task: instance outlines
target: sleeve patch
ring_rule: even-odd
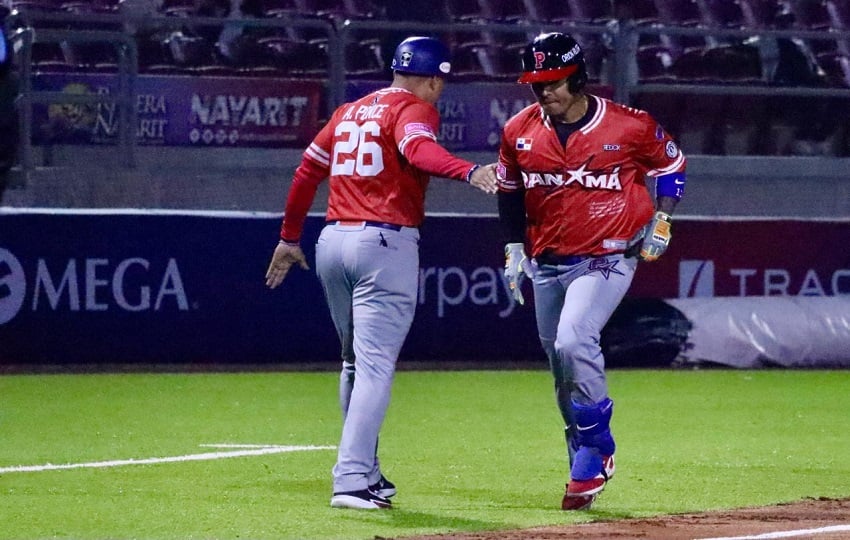
[[[665,146],[665,151],[668,157],[672,159],[678,156],[679,151],[677,145],[672,141],[668,141]]]
[[[425,123],[409,123],[404,125],[404,131],[406,135],[413,133],[420,133],[424,132],[430,134],[434,134],[433,130],[431,126]]]
[[[532,149],[532,145],[533,139],[531,138],[517,138],[515,148],[518,150],[529,151]]]

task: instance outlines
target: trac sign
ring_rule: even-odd
[[[132,257],[119,260],[104,258],[73,258],[65,260],[39,258],[28,268],[10,251],[0,247],[0,324],[6,324],[24,311],[39,312],[43,311],[98,312],[117,310],[127,312],[141,312],[169,310],[188,311],[190,306],[177,260],[173,258],[155,262],[142,257]]]

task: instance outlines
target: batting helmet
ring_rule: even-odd
[[[525,49],[522,55],[523,72],[517,81],[521,83],[544,83],[557,81],[565,78],[569,78],[569,90],[573,93],[582,89],[587,82],[588,76],[583,51],[577,41],[568,34],[553,32],[538,35]]]
[[[400,43],[396,49],[391,65],[393,71],[407,74],[427,76],[447,76],[451,70],[450,55],[448,48],[435,38],[415,36],[407,38]]]

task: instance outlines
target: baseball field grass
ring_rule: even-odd
[[[504,529],[770,504],[814,497],[850,497],[850,371],[616,370],[608,374],[615,404],[613,427],[618,446],[616,475],[590,512],[565,513],[558,509],[567,473],[561,422],[555,407],[547,370],[515,371],[399,371],[382,436],[380,453],[385,474],[399,487],[393,510],[367,512],[329,508],[330,478],[340,426],[335,372],[290,373],[8,375],[0,377],[0,539],[365,539],[432,533]]]

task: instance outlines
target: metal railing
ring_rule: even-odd
[[[496,46],[507,36],[511,42],[526,40],[542,31],[566,31],[600,40],[604,36],[614,44],[611,55],[616,75],[610,82],[615,99],[628,104],[640,94],[693,94],[822,97],[850,98],[850,88],[777,87],[768,85],[679,83],[674,82],[657,83],[627,80],[623,67],[633,60],[634,51],[627,46],[634,34],[661,36],[691,36],[744,39],[756,36],[767,38],[788,37],[823,40],[850,39],[848,33],[786,30],[741,30],[699,27],[691,28],[656,25],[622,25],[613,29],[603,24],[550,24],[545,22],[503,23],[484,21],[465,23],[429,23],[375,20],[335,20],[293,17],[228,19],[203,17],[172,17],[158,15],[144,19],[144,23],[177,29],[184,25],[205,26],[221,26],[234,23],[250,27],[278,29],[315,29],[326,35],[327,71],[325,75],[328,112],[344,102],[346,89],[346,48],[363,35],[405,31],[430,34],[455,34],[474,33],[491,36]],[[98,14],[47,13],[43,14],[21,14],[19,20],[28,25],[12,35],[22,44],[21,70],[22,88],[19,105],[22,138],[20,158],[23,168],[28,171],[33,168],[32,145],[32,108],[34,104],[81,103],[85,104],[116,103],[120,110],[119,143],[126,165],[133,166],[136,141],[135,81],[138,74],[138,50],[134,38],[126,32],[111,31],[39,29],[38,25],[45,23],[87,24],[100,23],[124,26],[129,20],[122,15]],[[32,44],[43,41],[94,41],[103,41],[113,44],[118,52],[120,88],[117,95],[70,95],[66,93],[32,90]]]
[[[36,31],[29,27],[15,31],[10,40],[21,44],[21,88],[17,103],[19,115],[20,151],[21,166],[26,175],[34,169],[32,152],[33,122],[33,104],[68,104],[96,106],[105,103],[114,104],[119,112],[118,133],[118,144],[126,166],[131,167],[135,165],[135,133],[133,129],[137,122],[135,106],[135,82],[138,62],[135,42],[127,35],[119,32],[99,31],[79,31],[52,29],[41,29]],[[34,43],[107,43],[115,48],[118,60],[116,76],[119,82],[117,94],[111,95],[89,94],[72,94],[54,91],[33,90],[32,79],[32,47]]]

